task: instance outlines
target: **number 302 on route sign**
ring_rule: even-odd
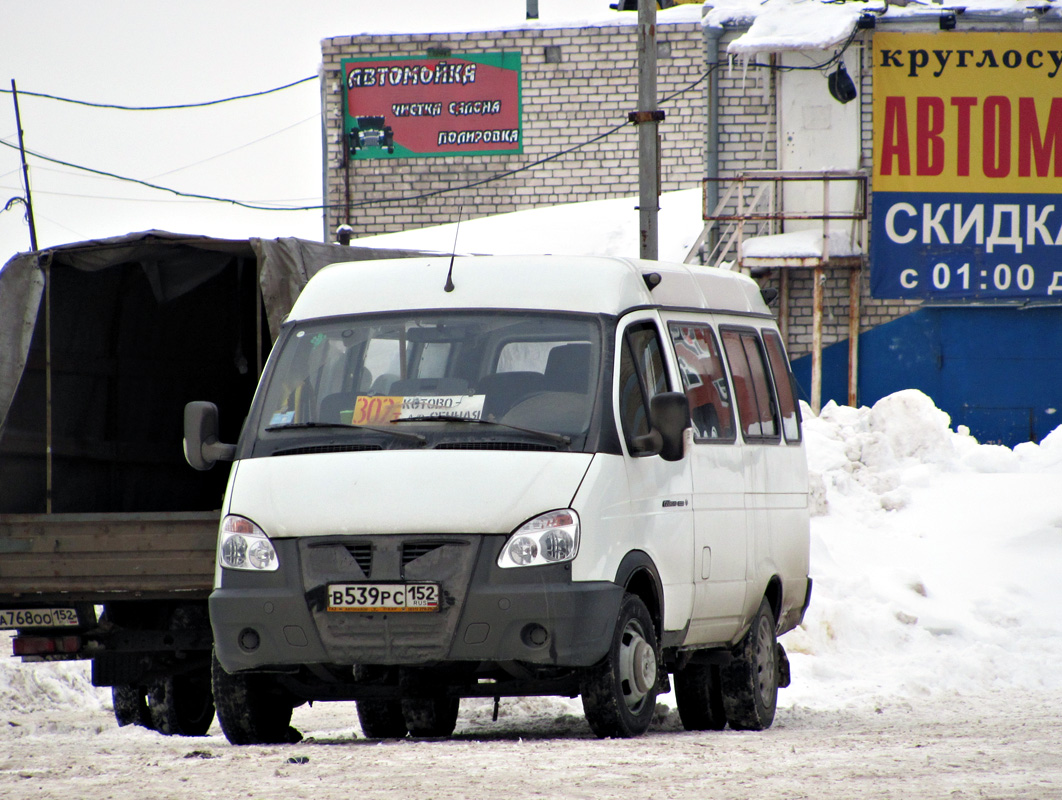
[[[357,583],[353,584],[333,584],[328,586],[328,600],[327,611],[332,612],[433,612],[439,610],[439,585],[434,583]]]

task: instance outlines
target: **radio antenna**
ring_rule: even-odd
[[[459,207],[457,224],[455,230],[454,242],[452,247],[451,258],[447,278],[444,287],[444,291],[448,293],[454,291],[455,287],[452,279],[452,275],[458,237],[463,207]]]

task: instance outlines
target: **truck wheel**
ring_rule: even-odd
[[[719,666],[704,664],[690,664],[675,673],[675,692],[680,718],[687,731],[723,730],[727,721],[724,709]]]
[[[449,737],[455,729],[461,699],[441,697],[439,698],[414,698],[401,700],[401,710],[406,729],[412,737]]]
[[[734,651],[732,660],[720,669],[722,697],[727,721],[734,730],[765,730],[771,726],[775,715],[779,677],[774,615],[769,603],[764,599],[754,617],[749,631]]]
[[[147,703],[153,728],[163,735],[192,736],[204,736],[214,719],[215,709],[211,687],[211,674],[206,666],[187,673],[171,676],[157,681],[149,687]]]
[[[212,655],[212,686],[219,723],[228,741],[233,745],[294,743],[302,740],[302,735],[289,725],[294,705],[290,696],[268,675],[247,675],[227,673],[217,660],[216,655]]]
[[[633,594],[626,594],[622,601],[613,638],[608,655],[599,663],[585,672],[582,679],[581,691],[584,714],[594,733],[600,737],[628,738],[640,735],[647,730],[654,714],[658,680],[658,643],[652,619],[643,601]]]
[[[145,692],[139,685],[131,684],[112,686],[112,701],[115,717],[119,726],[135,725],[149,729],[153,728],[152,720],[148,707]]]

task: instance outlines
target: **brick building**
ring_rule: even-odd
[[[457,33],[336,37],[322,42],[326,149],[325,177],[327,212],[326,231],[348,223],[359,237],[444,223],[466,219],[561,203],[607,199],[638,193],[637,132],[633,125],[623,125],[637,102],[637,30],[631,14],[617,14],[617,24],[611,27],[545,28]],[[344,106],[342,63],[348,59],[447,57],[515,51],[520,54],[522,115],[521,152],[513,155],[453,155],[355,160],[349,157],[349,143],[343,127]],[[703,82],[691,87],[705,71],[700,21],[690,21],[689,8],[679,9],[681,22],[660,23],[658,37],[659,93],[667,118],[661,168],[663,191],[698,187],[702,172],[706,114]],[[467,189],[450,190],[520,169],[618,128],[615,133],[535,167]],[[385,202],[357,206],[364,198],[392,198]],[[412,202],[399,199],[427,195]]]
[[[982,439],[1010,442],[1040,438],[1056,424],[1054,394],[1062,394],[1062,385],[1030,386],[1022,374],[1043,374],[1029,343],[1056,339],[1058,305],[1041,279],[1049,266],[1036,266],[1036,287],[1015,295],[1014,269],[1025,269],[1030,286],[1033,265],[1007,263],[992,292],[992,264],[983,270],[980,294],[963,257],[984,259],[984,242],[946,255],[956,263],[939,262],[947,203],[921,222],[913,217],[905,236],[927,240],[919,252],[883,249],[884,233],[874,230],[874,204],[888,197],[874,185],[881,110],[875,107],[875,42],[885,33],[903,31],[938,36],[929,47],[960,51],[976,40],[985,78],[1008,72],[1021,50],[1022,68],[1052,63],[1039,39],[1030,38],[1024,50],[1009,38],[990,59],[983,40],[958,36],[1041,34],[1062,29],[1055,9],[1002,8],[986,15],[932,7],[880,8],[861,3],[797,4],[814,23],[768,26],[776,35],[761,36],[747,5],[720,1],[715,9],[688,7],[660,12],[658,31],[659,98],[668,118],[661,124],[661,191],[692,189],[712,175],[721,194],[735,176],[754,170],[851,170],[866,176],[866,202],[831,195],[830,208],[863,208],[868,220],[847,224],[863,263],[857,284],[859,340],[858,402],[868,404],[899,388],[918,387]],[[326,230],[349,224],[358,237],[562,203],[637,195],[637,131],[624,123],[637,100],[637,29],[634,14],[616,14],[616,23],[583,28],[550,28],[538,22],[521,29],[459,33],[338,37],[323,41],[323,83],[326,126]],[[345,108],[344,68],[351,60],[457,58],[493,53],[519,53],[520,148],[510,153],[353,158]],[[778,266],[755,271],[762,286],[783,289],[780,320],[805,397],[810,387],[814,280],[811,269]],[[849,320],[853,301],[849,267],[826,268],[822,282],[823,399],[847,400]],[[830,97],[827,78],[841,62],[853,80],[855,99],[842,103]],[[975,375],[984,363],[963,349],[987,335],[989,319],[995,336],[981,345],[977,355],[999,351],[997,368]],[[1036,158],[1061,159],[1051,121],[1036,144]],[[942,136],[932,115],[915,124],[912,135],[932,146]],[[811,201],[780,187],[769,191],[778,209],[799,208]],[[931,291],[952,275],[963,275],[970,292]],[[772,235],[818,224],[781,221],[758,231]],[[914,282],[916,292],[888,288],[888,281]],[[902,259],[923,259],[917,279]],[[935,89],[911,87],[911,100]],[[1041,117],[1046,119],[1050,98],[1041,98]],[[1042,220],[1054,207],[1034,206]],[[920,204],[904,201],[898,207],[918,211]],[[986,195],[964,195],[984,204]]]

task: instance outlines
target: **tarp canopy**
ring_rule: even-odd
[[[209,510],[217,507],[224,485],[223,470],[197,474],[183,462],[181,420],[184,403],[206,399],[219,405],[225,441],[235,441],[257,384],[258,372],[283,321],[306,281],[324,266],[333,262],[426,255],[419,251],[331,245],[289,238],[232,240],[148,231],[119,237],[69,244],[15,256],[0,271],[0,513],[53,511],[90,512]],[[45,337],[45,299],[50,310],[50,337]]]
[[[218,274],[235,257],[255,259],[270,332],[275,339],[281,324],[307,280],[328,263],[423,255],[423,251],[341,246],[293,238],[230,240],[153,230],[121,236],[68,244],[13,256],[0,271],[0,430],[24,369],[44,290],[44,267],[56,265],[92,272],[132,263],[140,265],[158,303],[166,303],[186,293]]]

